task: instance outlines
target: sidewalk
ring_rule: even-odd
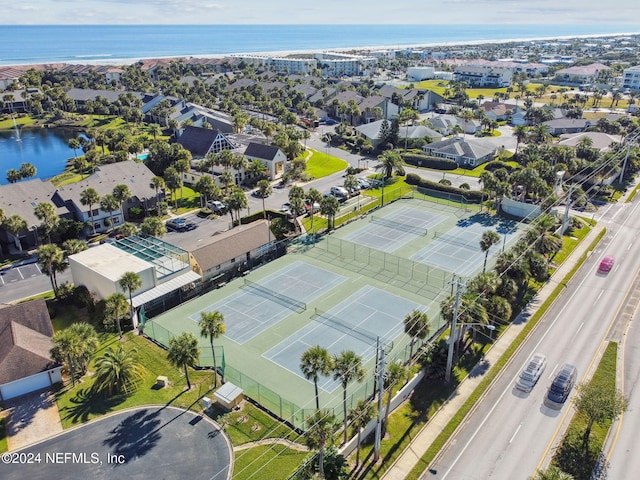
[[[486,365],[493,366],[524,328],[527,322],[514,322],[499,338],[485,355],[483,365],[476,366],[470,375],[461,382],[458,388],[440,408],[413,440],[382,478],[386,480],[403,480],[414,467],[430,446],[482,381],[489,370]],[[520,315],[530,317],[565,278],[575,266],[580,258],[589,248],[591,244],[604,227],[598,225],[586,236],[580,244],[560,267]]]

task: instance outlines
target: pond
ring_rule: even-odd
[[[19,169],[21,163],[30,163],[37,168],[36,178],[48,179],[63,172],[69,159],[74,157],[74,152],[68,145],[69,139],[83,136],[76,131],[61,129],[21,129],[19,133],[14,130],[8,130],[0,131],[0,184],[7,184],[6,172],[11,169]],[[82,153],[79,148],[78,154]]]

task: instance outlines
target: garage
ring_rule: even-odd
[[[16,397],[22,395],[51,386],[53,384],[61,381],[61,376],[60,367],[57,368],[1,385],[0,386],[0,400],[8,400]]]

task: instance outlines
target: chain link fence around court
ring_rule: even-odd
[[[398,286],[414,293],[419,293],[429,298],[435,298],[445,288],[450,284],[453,274],[426,264],[421,263],[386,252],[330,236],[323,236],[312,248],[304,250],[304,254],[319,259],[330,264]]]
[[[218,370],[223,376],[225,382],[230,382],[242,389],[245,396],[264,407],[277,417],[287,422],[295,428],[306,430],[305,420],[316,412],[313,399],[313,385],[309,383],[309,406],[301,406],[287,399],[286,391],[287,387],[283,386],[282,391],[278,393],[262,384],[252,377],[230,365],[232,358],[225,358],[224,347],[214,345]],[[372,397],[376,390],[376,382],[372,370],[364,381],[360,383],[354,382],[348,385],[347,411],[353,409],[359,400]],[[151,320],[145,325],[144,334],[165,349],[168,348],[170,338],[177,336],[180,332],[172,332]],[[404,364],[409,360],[410,346],[408,341],[404,344],[397,345],[386,357],[386,364],[396,362]],[[213,366],[212,352],[209,343],[202,339],[200,346],[201,353],[197,367],[204,368]],[[335,415],[338,421],[342,421],[343,413],[341,394],[341,389],[334,392],[334,400],[331,405],[322,406]],[[413,349],[414,353],[429,341],[425,340],[416,342]]]

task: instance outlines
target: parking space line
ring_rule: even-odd
[[[16,269],[18,272],[22,280],[23,278],[24,280],[24,275],[23,277],[20,267],[16,268]]]

